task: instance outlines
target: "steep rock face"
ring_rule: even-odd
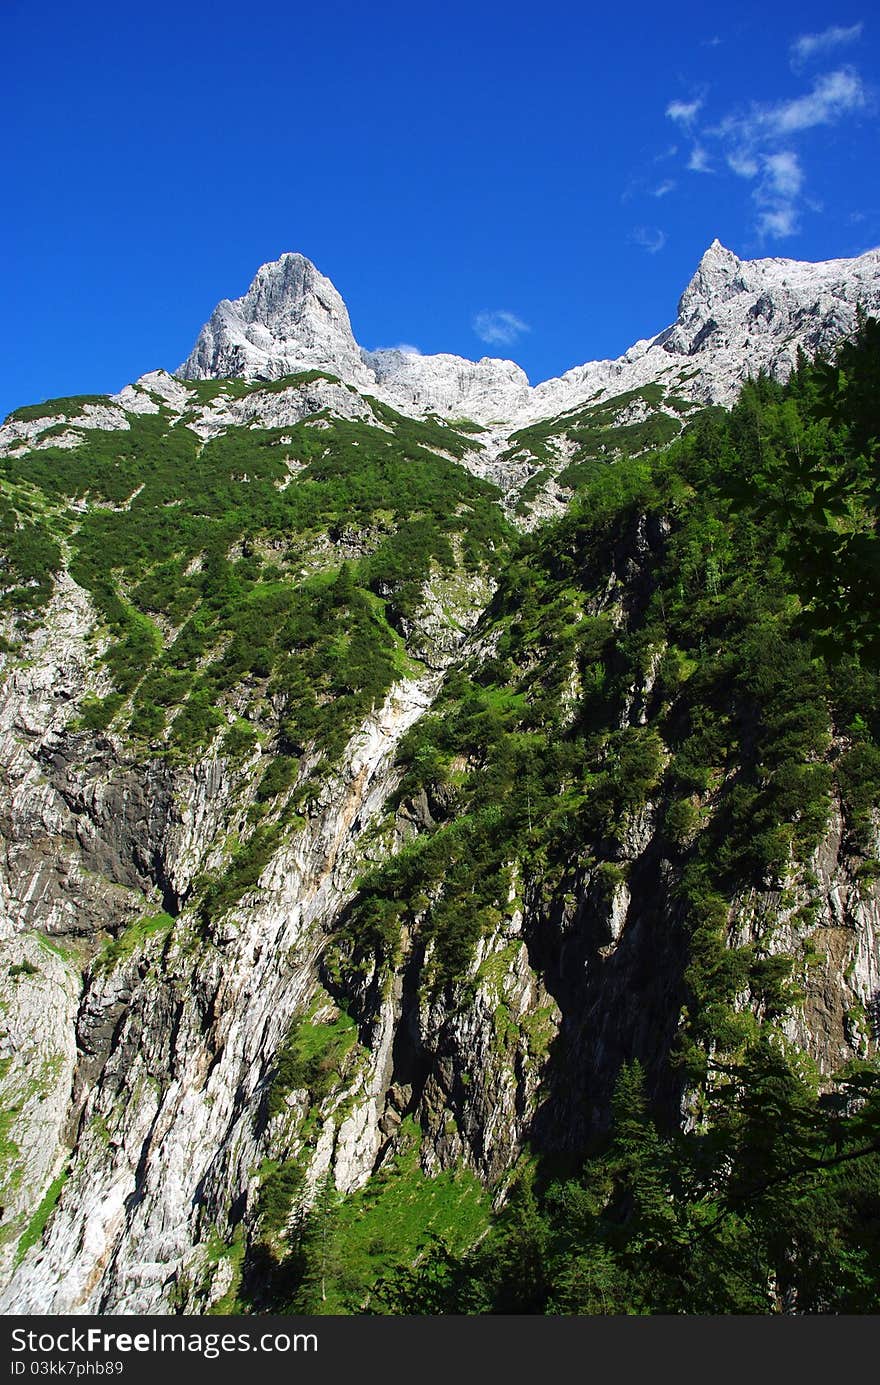
[[[32,1207],[63,1155],[57,1147],[72,1119],[75,1149],[70,1178],[52,1222],[54,1238],[43,1256],[26,1258],[8,1302],[29,1305],[31,1311],[86,1311],[115,1303],[121,1311],[156,1310],[166,1303],[184,1254],[199,1240],[194,1225],[204,1216],[202,1187],[215,1189],[219,1209],[252,1191],[258,1158],[260,1084],[291,1015],[314,984],[314,962],[324,916],[332,914],[347,883],[357,842],[387,787],[384,776],[398,736],[426,706],[427,690],[415,685],[399,689],[355,739],[340,780],[328,784],[319,814],[269,870],[263,903],[229,919],[213,945],[198,944],[182,919],[167,950],[165,934],[115,965],[98,958],[87,966],[85,992],[78,1006],[66,979],[57,992],[68,1001],[45,1009],[54,1021],[42,1040],[57,1071],[57,1096],[46,1109],[34,1140],[41,1156],[21,1148],[29,1175],[21,1197]],[[184,893],[193,868],[210,861],[219,818],[228,813],[232,787],[223,763],[209,762],[176,786],[179,816],[148,771],[140,776],[143,795],[164,813],[168,875]],[[39,894],[41,910],[13,907],[8,932],[39,924],[56,935],[66,927],[67,890],[76,898],[74,866],[85,853],[74,841],[61,883],[47,879],[38,856],[7,859],[7,893],[12,902]],[[10,722],[34,725],[53,654],[51,645],[31,649],[27,677],[17,677],[8,705]],[[75,923],[83,935],[126,921],[117,898],[113,909],[113,861],[103,861],[105,912],[79,907]],[[94,832],[121,838],[129,825],[117,802],[112,830],[103,822],[100,791],[80,811]],[[15,997],[38,996],[48,982],[41,970],[15,979]],[[66,658],[83,665],[87,624],[67,634]],[[80,743],[80,760],[67,777],[88,777],[90,762]],[[38,770],[30,791],[53,792]],[[79,1055],[71,1110],[71,1058]],[[55,1139],[45,1138],[51,1112],[56,1111]],[[18,1091],[15,1070],[5,1075],[8,1091]],[[369,1172],[370,1160],[361,1151],[360,1177]],[[13,818],[23,837],[30,825],[13,814]],[[141,819],[145,851],[151,834]],[[33,1069],[34,1056],[25,1045],[22,1052]],[[7,1042],[15,1050],[15,1020]],[[103,764],[105,785],[113,771]],[[32,741],[22,752],[34,756]]]
[[[242,299],[221,301],[204,327],[191,354],[178,373],[185,379],[216,378],[231,376],[273,380],[306,368],[330,368],[352,384],[370,383],[352,334],[347,310],[335,287],[302,255],[287,253],[275,262],[262,266]]]
[[[855,325],[855,309],[860,304],[868,312],[876,310],[880,288],[880,252],[874,250],[854,260],[835,260],[813,264],[781,259],[741,261],[716,240],[705,255],[680,301],[676,322],[659,343],[667,353],[698,359],[706,354],[714,358],[713,367],[703,366],[707,373],[713,368],[723,374],[722,388],[714,387],[713,402],[727,402],[742,380],[762,367],[784,379],[794,366],[798,347],[810,356],[837,343]]]
[[[348,881],[359,830],[369,822],[397,736],[426,703],[423,689],[402,687],[357,739],[341,780],[328,785],[324,805],[307,829],[271,864],[260,899],[228,919],[215,943],[193,951],[193,937],[174,944],[161,962],[153,949],[152,967],[118,968],[109,978],[94,975],[80,1015],[80,1048],[87,1048],[87,1030],[115,1005],[123,1004],[118,1027],[81,1119],[75,1166],[52,1223],[52,1237],[41,1255],[25,1261],[10,1300],[40,1311],[159,1311],[167,1302],[183,1260],[199,1240],[199,1228],[255,1193],[261,1154],[259,1107],[267,1069],[293,1014],[310,993],[322,922],[335,911]],[[363,1179],[372,1168],[373,1141],[362,1140],[357,1173]],[[356,1178],[350,1157],[344,1178]]]
[[[462,1162],[497,1178],[515,1157],[537,1086],[540,1062],[514,1068],[492,1021],[500,1005],[517,1018],[552,1004],[515,937],[488,943],[475,969],[474,1002],[463,1015],[421,995],[421,956],[405,957],[390,988],[378,977],[340,998],[358,1018],[360,1039],[340,1083],[317,1105],[295,1092],[283,1115],[267,1119],[266,1099],[278,1051],[295,1016],[308,1013],[320,991],[321,956],[352,888],[362,846],[397,781],[392,761],[401,735],[427,708],[463,631],[437,645],[437,629],[425,632],[439,670],[400,684],[358,730],[302,829],[274,854],[253,892],[209,931],[184,906],[195,873],[221,861],[223,832],[253,795],[254,781],[214,757],[170,774],[127,762],[115,740],[70,731],[71,716],[87,686],[93,612],[67,578],[44,626],[9,679],[5,710],[12,749],[30,769],[25,794],[13,787],[7,810],[8,853],[3,874],[9,959],[18,970],[2,986],[8,995],[3,1096],[17,1113],[14,1191],[5,1211],[4,1277],[13,1276],[0,1302],[11,1312],[151,1312],[204,1307],[228,1288],[229,1262],[208,1249],[256,1221],[265,1160],[299,1158],[312,1187],[329,1168],[341,1193],[361,1187],[380,1161],[393,1157],[400,1119],[415,1113],[424,1125],[423,1166],[430,1171]],[[29,1247],[24,1235],[35,1206],[64,1182],[45,1243]],[[155,931],[131,921],[164,905],[175,912]],[[33,805],[55,812],[48,841],[39,836]],[[72,938],[79,951],[63,956],[56,948]],[[64,853],[62,863],[50,871],[52,851]]]
[[[3,1208],[0,1247],[0,1279],[5,1284],[21,1259],[29,1240],[38,1240],[39,1227],[34,1221],[47,1196],[51,1197],[66,1169],[72,1090],[77,1061],[75,1023],[82,981],[75,960],[46,940],[30,935],[8,940],[2,946],[3,965],[0,975],[0,1004],[3,1016],[0,1044],[3,1142],[0,1146],[0,1194]]]
[[[808,263],[776,258],[744,262],[716,240],[707,250],[680,301],[676,322],[655,336],[636,342],[621,358],[586,363],[532,388],[516,363],[487,357],[476,363],[446,354],[426,356],[396,350],[370,353],[356,347],[345,306],[335,288],[303,256],[288,254],[260,269],[245,297],[219,305],[178,374],[191,380],[232,376],[273,379],[308,367],[326,368],[357,388],[368,388],[405,413],[467,416],[485,424],[521,425],[659,381],[689,401],[729,403],[744,380],[762,369],[785,379],[794,365],[798,347],[811,354],[834,343],[855,326],[857,304],[869,312],[880,308],[880,251],[871,251],[855,259]]]

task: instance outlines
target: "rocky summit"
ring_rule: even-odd
[[[262,266],[244,297],[220,302],[176,375],[154,370],[114,395],[52,400],[15,410],[0,427],[0,836],[0,1305],[5,1313],[856,1313],[876,1311],[880,1282],[880,641],[877,625],[880,252],[819,264],[738,258],[715,240],[684,291],[675,322],[613,360],[587,363],[533,387],[514,362],[361,349],[338,290],[301,254]]]

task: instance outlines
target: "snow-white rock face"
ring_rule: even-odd
[[[521,367],[511,361],[485,357],[475,362],[446,353],[429,356],[398,349],[369,352],[357,345],[343,299],[330,281],[303,255],[288,253],[261,267],[243,298],[220,301],[176,376],[153,370],[100,405],[89,403],[56,415],[8,419],[0,428],[0,453],[47,447],[76,448],[92,429],[128,430],[130,416],[164,410],[207,439],[231,426],[287,426],[325,409],[335,416],[377,423],[365,395],[374,396],[405,415],[475,420],[491,430],[465,465],[489,477],[493,455],[504,451],[510,432],[658,382],[669,396],[696,403],[731,403],[745,380],[763,370],[783,379],[792,371],[800,348],[809,356],[832,347],[855,327],[858,306],[870,313],[880,313],[880,249],[855,258],[809,263],[777,258],[744,261],[714,240],[680,299],[675,323],[635,344],[619,358],[588,362],[533,387]],[[222,378],[272,382],[314,369],[323,371],[340,381],[315,380],[240,398],[228,393],[204,402],[183,382]],[[508,459],[492,479],[510,490]]]
[[[364,353],[364,360],[375,374],[377,394],[403,413],[438,413],[445,416],[471,418],[484,423],[502,423],[519,417],[528,406],[531,393],[526,373],[515,362],[485,357],[476,362],[448,354],[425,356],[397,350]]]
[[[0,427],[0,451],[5,452],[52,446],[68,449],[76,448],[83,440],[84,430],[123,431],[130,429],[130,424],[122,409],[115,407],[116,399],[108,398],[108,405],[87,404],[58,414],[47,413],[35,418],[20,419],[10,416]],[[133,391],[134,387],[130,386],[126,389]],[[71,423],[77,426],[71,429]]]
[[[676,321],[658,334],[637,342],[618,359],[589,362],[532,388],[516,363],[487,357],[475,362],[447,354],[424,356],[400,350],[369,352],[357,348],[343,301],[331,283],[302,255],[285,254],[275,263],[263,265],[243,299],[221,301],[178,374],[187,379],[235,377],[273,379],[310,368],[325,368],[347,383],[372,392],[404,413],[468,417],[483,423],[519,426],[659,381],[681,397],[701,402],[730,403],[745,378],[764,369],[784,379],[794,366],[798,347],[810,354],[834,344],[855,326],[857,305],[872,313],[880,310],[880,249],[855,258],[809,263],[777,258],[743,261],[715,240],[706,252],[680,301]]]
[[[347,309],[336,288],[303,255],[287,253],[259,269],[247,293],[240,300],[221,300],[202,330],[191,354],[178,373],[185,379],[228,377],[275,379],[303,370],[327,368],[351,383],[366,386],[373,382],[353,337]]]

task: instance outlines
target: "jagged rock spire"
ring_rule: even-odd
[[[301,369],[325,368],[353,382],[368,385],[371,381],[353,336],[347,308],[336,288],[304,255],[288,252],[259,268],[246,294],[235,300],[222,299],[204,326],[191,353],[177,373],[187,379],[233,376],[274,379]]]

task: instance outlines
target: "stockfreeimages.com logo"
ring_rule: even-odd
[[[265,1332],[260,1334],[224,1332],[166,1332],[154,1327],[150,1330],[121,1332],[91,1327],[86,1329],[71,1328],[56,1332],[15,1328],[11,1333],[12,1352],[39,1356],[46,1355],[129,1356],[133,1354],[194,1354],[210,1360],[227,1354],[244,1353],[261,1353],[316,1352],[319,1346],[316,1333]],[[24,1374],[28,1367],[24,1360],[15,1360],[12,1374]]]

